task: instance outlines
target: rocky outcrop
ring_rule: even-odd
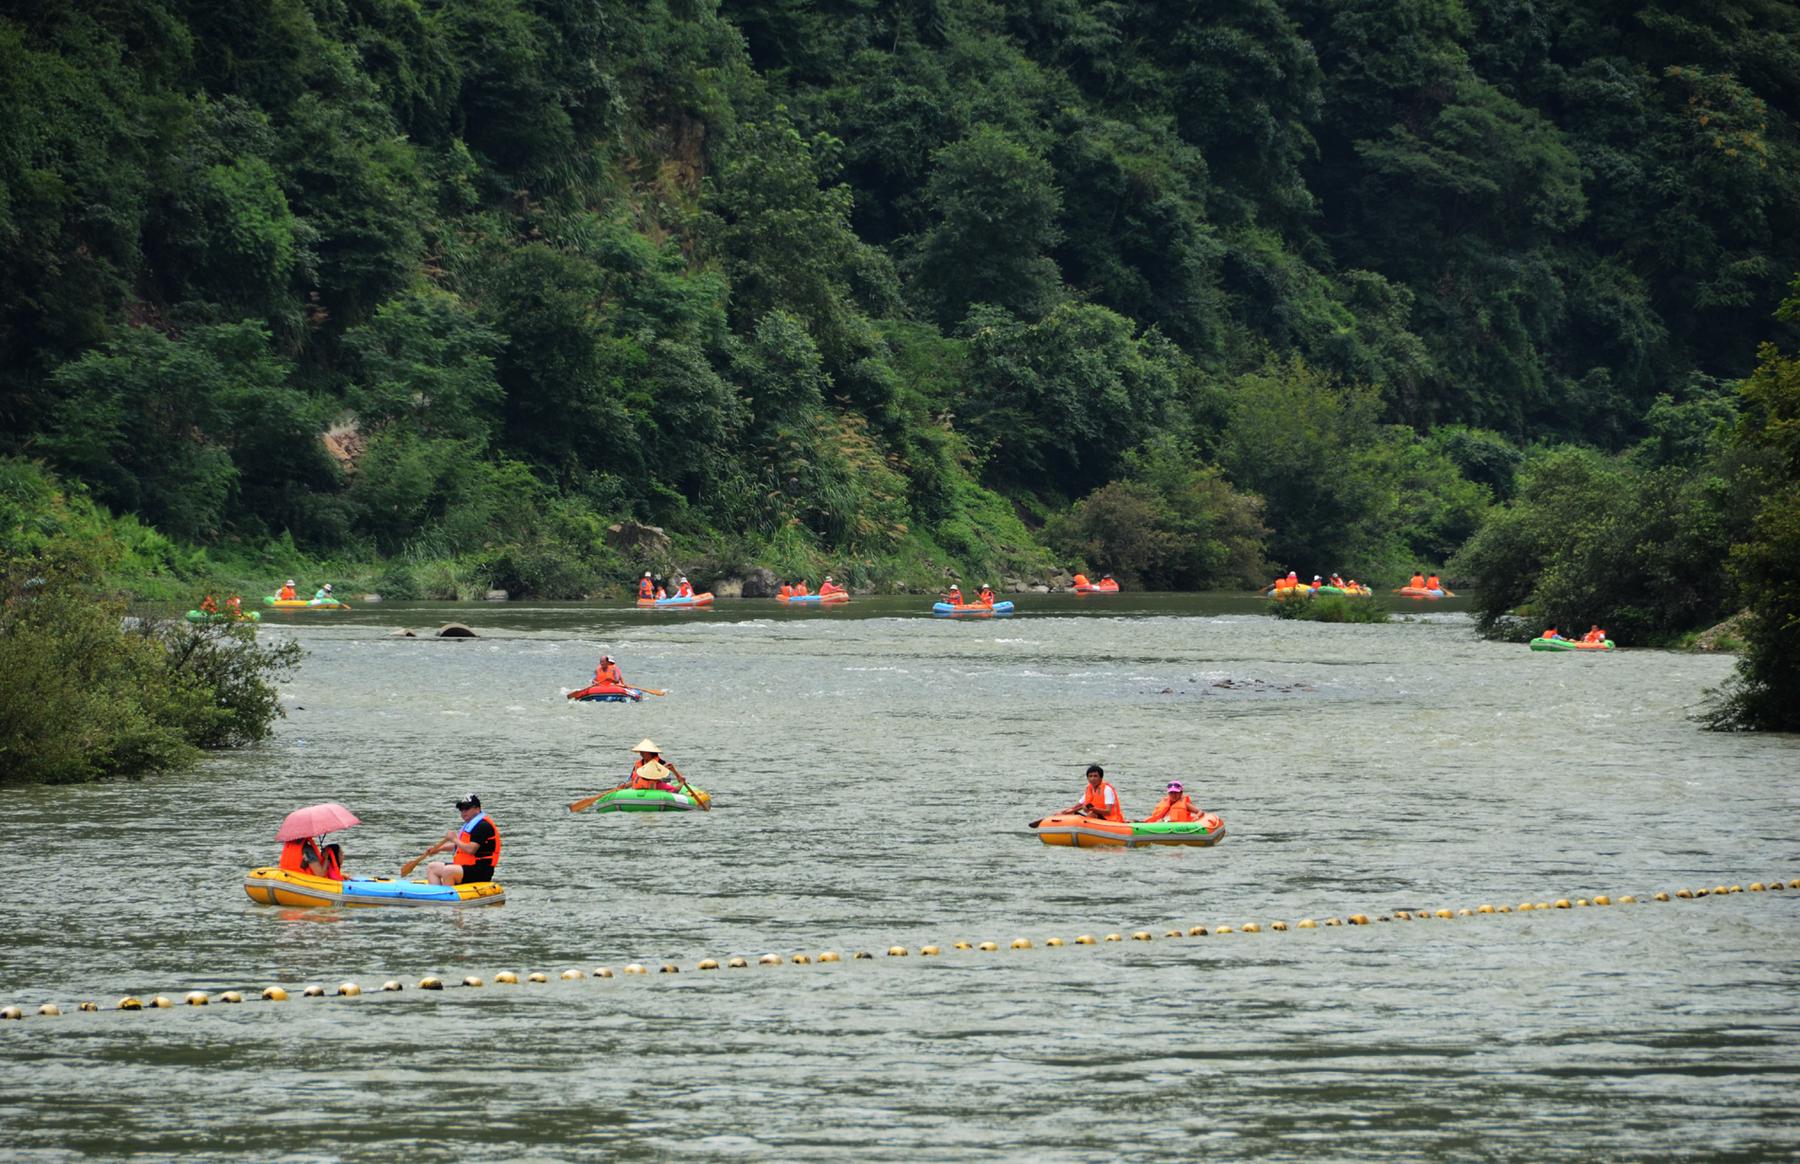
[[[509,592],[504,589],[488,589],[484,596],[484,601],[497,602],[504,602],[509,600]]]
[[[774,598],[779,592],[780,580],[774,572],[764,567],[757,567],[748,572],[739,585],[739,596],[745,598]],[[715,588],[715,595],[723,592]]]
[[[444,624],[435,633],[436,637],[443,638],[473,638],[478,636],[471,628],[464,624],[452,622]]]
[[[712,582],[708,589],[718,598],[735,598],[742,597],[742,580],[734,578],[722,578]]]
[[[662,528],[627,520],[609,526],[606,535],[607,545],[646,561],[652,560],[661,561],[666,559],[672,547],[671,541]]]

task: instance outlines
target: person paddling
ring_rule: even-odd
[[[426,855],[447,851],[453,853],[451,862],[433,862],[427,868],[427,882],[433,885],[457,885],[491,881],[501,853],[501,839],[495,824],[482,809],[479,797],[470,792],[455,803],[462,820],[461,825],[447,832],[444,838],[427,850]]]
[[[616,661],[608,654],[602,654],[594,673],[594,682],[595,686],[610,685],[620,687],[627,687]]]
[[[826,575],[821,584],[818,593],[822,596],[845,593],[845,588],[835,582],[831,575]]]
[[[994,592],[985,582],[979,589],[978,594],[977,603],[990,606],[994,604],[995,598]]]
[[[1086,770],[1087,785],[1078,804],[1065,811],[1070,814],[1123,823],[1125,817],[1116,790],[1104,779],[1104,770],[1097,764],[1090,764]]]
[[[277,599],[281,601],[293,601],[297,599],[296,581],[290,577],[284,584],[277,593]]]
[[[661,756],[660,751],[652,740],[646,738],[632,749],[638,758],[625,782],[618,787],[632,789],[657,789],[671,793],[681,791],[704,810],[709,810],[710,798],[692,788],[673,763]],[[678,783],[671,783],[660,777],[664,771],[673,776]]]
[[[1185,793],[1183,784],[1178,781],[1169,781],[1165,794],[1146,819],[1145,823],[1167,822],[1172,823],[1189,823],[1200,819],[1201,813]]]
[[[656,592],[656,587],[650,572],[646,571],[640,580],[638,586],[638,598],[643,599],[654,599]]]
[[[964,605],[964,599],[962,594],[958,585],[952,584],[943,600],[949,605],[959,607]]]

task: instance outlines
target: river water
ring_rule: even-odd
[[[268,743],[173,777],[84,787],[11,789],[0,1003],[100,1001],[106,1011],[0,1024],[0,1155],[10,1159],[578,1160],[1795,1159],[1800,1143],[1800,891],[1275,932],[1271,923],[1800,879],[1800,739],[1703,733],[1684,717],[1730,672],[1730,659],[1646,651],[1554,656],[1477,640],[1453,601],[1379,627],[1276,622],[1246,597],[1025,597],[1011,619],[933,620],[914,597],[795,612],[748,600],[682,613],[572,604],[396,605],[268,620],[262,636],[296,635],[309,654],[282,692],[288,716]],[[274,826],[296,805],[338,799],[365,822],[342,835],[351,873],[390,874],[457,821],[452,801],[474,790],[503,830],[505,906],[481,910],[292,911],[251,905],[240,888],[245,869],[275,859]],[[1176,776],[1229,830],[1212,850],[1077,851],[1040,845],[1024,822],[1075,802],[1087,762],[1101,762],[1135,816]],[[565,804],[617,782],[646,734],[715,801],[711,814],[572,816]],[[285,984],[293,1000],[130,1014],[109,1009],[121,995],[256,989]],[[567,703],[603,649],[618,656],[628,681],[669,691],[636,705]],[[546,971],[550,983],[419,992],[420,975],[492,975]],[[558,981],[559,970],[676,963],[680,974]],[[477,628],[472,641],[392,637],[452,619]],[[756,966],[756,956],[830,950],[840,964]],[[1167,929],[1248,923],[1264,932],[1167,939]],[[372,994],[303,1000],[299,986],[352,981]],[[700,972],[697,961],[736,955],[751,968]]]

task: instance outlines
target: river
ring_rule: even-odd
[[[269,742],[172,777],[69,788],[9,788],[7,837],[17,878],[5,904],[0,996],[30,1017],[0,1025],[0,1153],[10,1159],[571,1160],[1782,1159],[1800,1155],[1800,890],[1650,902],[1654,892],[1800,878],[1800,738],[1704,733],[1685,717],[1730,673],[1731,659],[1642,650],[1565,656],[1477,640],[1457,602],[1411,607],[1385,627],[1273,621],[1246,596],[1022,596],[1013,618],[933,620],[919,598],[861,599],[841,609],[786,610],[747,600],[691,612],[576,604],[380,604],[337,615],[271,616],[259,634],[297,637],[309,654],[282,692],[288,715]],[[390,875],[456,821],[453,800],[476,791],[504,833],[503,907],[465,910],[296,911],[251,905],[241,887],[246,868],[274,861],[273,828],[294,806],[337,799],[365,822],[341,835],[351,873]],[[1215,849],[1075,850],[1042,846],[1024,823],[1075,801],[1087,762],[1101,762],[1135,816],[1176,776],[1227,824]],[[715,799],[711,814],[573,816],[566,803],[619,781],[645,735]],[[668,690],[639,704],[569,704],[603,649],[617,656],[629,682]],[[245,990],[244,1004],[121,1014],[118,998]],[[1297,922],[1487,904],[1512,912],[1302,929]],[[681,973],[562,981],[559,971],[636,963]],[[1645,902],[1523,912],[1517,905],[1606,894]],[[465,641],[393,636],[454,619],[480,633]],[[842,962],[760,966],[758,955],[828,951]],[[303,999],[299,987],[347,982],[363,997]],[[425,974],[490,983],[429,994],[415,987]],[[494,985],[500,970],[548,973],[548,984]],[[750,968],[700,971],[699,960],[735,956]],[[1172,927],[1263,931],[1165,938]],[[270,982],[294,992],[284,1004],[254,1000]]]

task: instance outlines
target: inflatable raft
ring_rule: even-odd
[[[595,702],[641,702],[644,693],[639,689],[611,684],[593,684],[586,688],[570,693],[567,698],[574,701]]]
[[[286,600],[278,599],[272,596],[264,596],[263,603],[269,608],[279,610],[349,610],[348,605],[336,600],[324,601],[304,600],[300,599]]]
[[[639,607],[650,608],[679,608],[709,606],[714,603],[714,596],[710,591],[687,597],[671,597],[660,599],[637,598],[636,602]]]
[[[502,904],[506,897],[501,885],[490,882],[438,887],[421,881],[360,878],[339,881],[274,867],[259,867],[247,873],[244,885],[247,896],[256,904],[298,907],[331,906],[355,907],[370,906],[450,906]]]
[[[835,591],[827,594],[812,594],[797,596],[777,596],[776,601],[791,604],[833,604],[849,602],[849,593],[842,591]]]
[[[695,800],[684,793],[673,793],[657,789],[618,789],[603,795],[594,804],[591,811],[598,813],[624,812],[628,813],[671,812],[691,811],[700,808]]]
[[[1604,651],[1614,649],[1614,643],[1611,639],[1596,643],[1587,643],[1564,639],[1545,639],[1540,637],[1529,641],[1530,650],[1555,652],[1572,651]]]
[[[1077,594],[1107,594],[1118,593],[1120,589],[1119,585],[1115,582],[1111,584],[1101,583],[1078,585],[1072,586],[1072,591]]]
[[[934,603],[933,612],[938,615],[993,614],[1011,614],[1015,605],[1010,601],[1002,601],[991,604],[967,603],[959,606],[943,602]]]
[[[224,612],[208,612],[195,609],[186,612],[185,619],[191,623],[202,624],[214,624],[247,621],[256,622],[260,620],[260,613],[253,611],[243,612],[235,616]]]
[[[1404,597],[1420,599],[1440,599],[1446,597],[1449,592],[1441,588],[1425,588],[1409,586],[1394,589],[1394,593]]]
[[[1223,838],[1225,831],[1222,818],[1207,812],[1199,821],[1186,823],[1167,823],[1112,822],[1071,814],[1057,814],[1042,819],[1037,829],[1040,840],[1047,845],[1082,847],[1211,846]]]

